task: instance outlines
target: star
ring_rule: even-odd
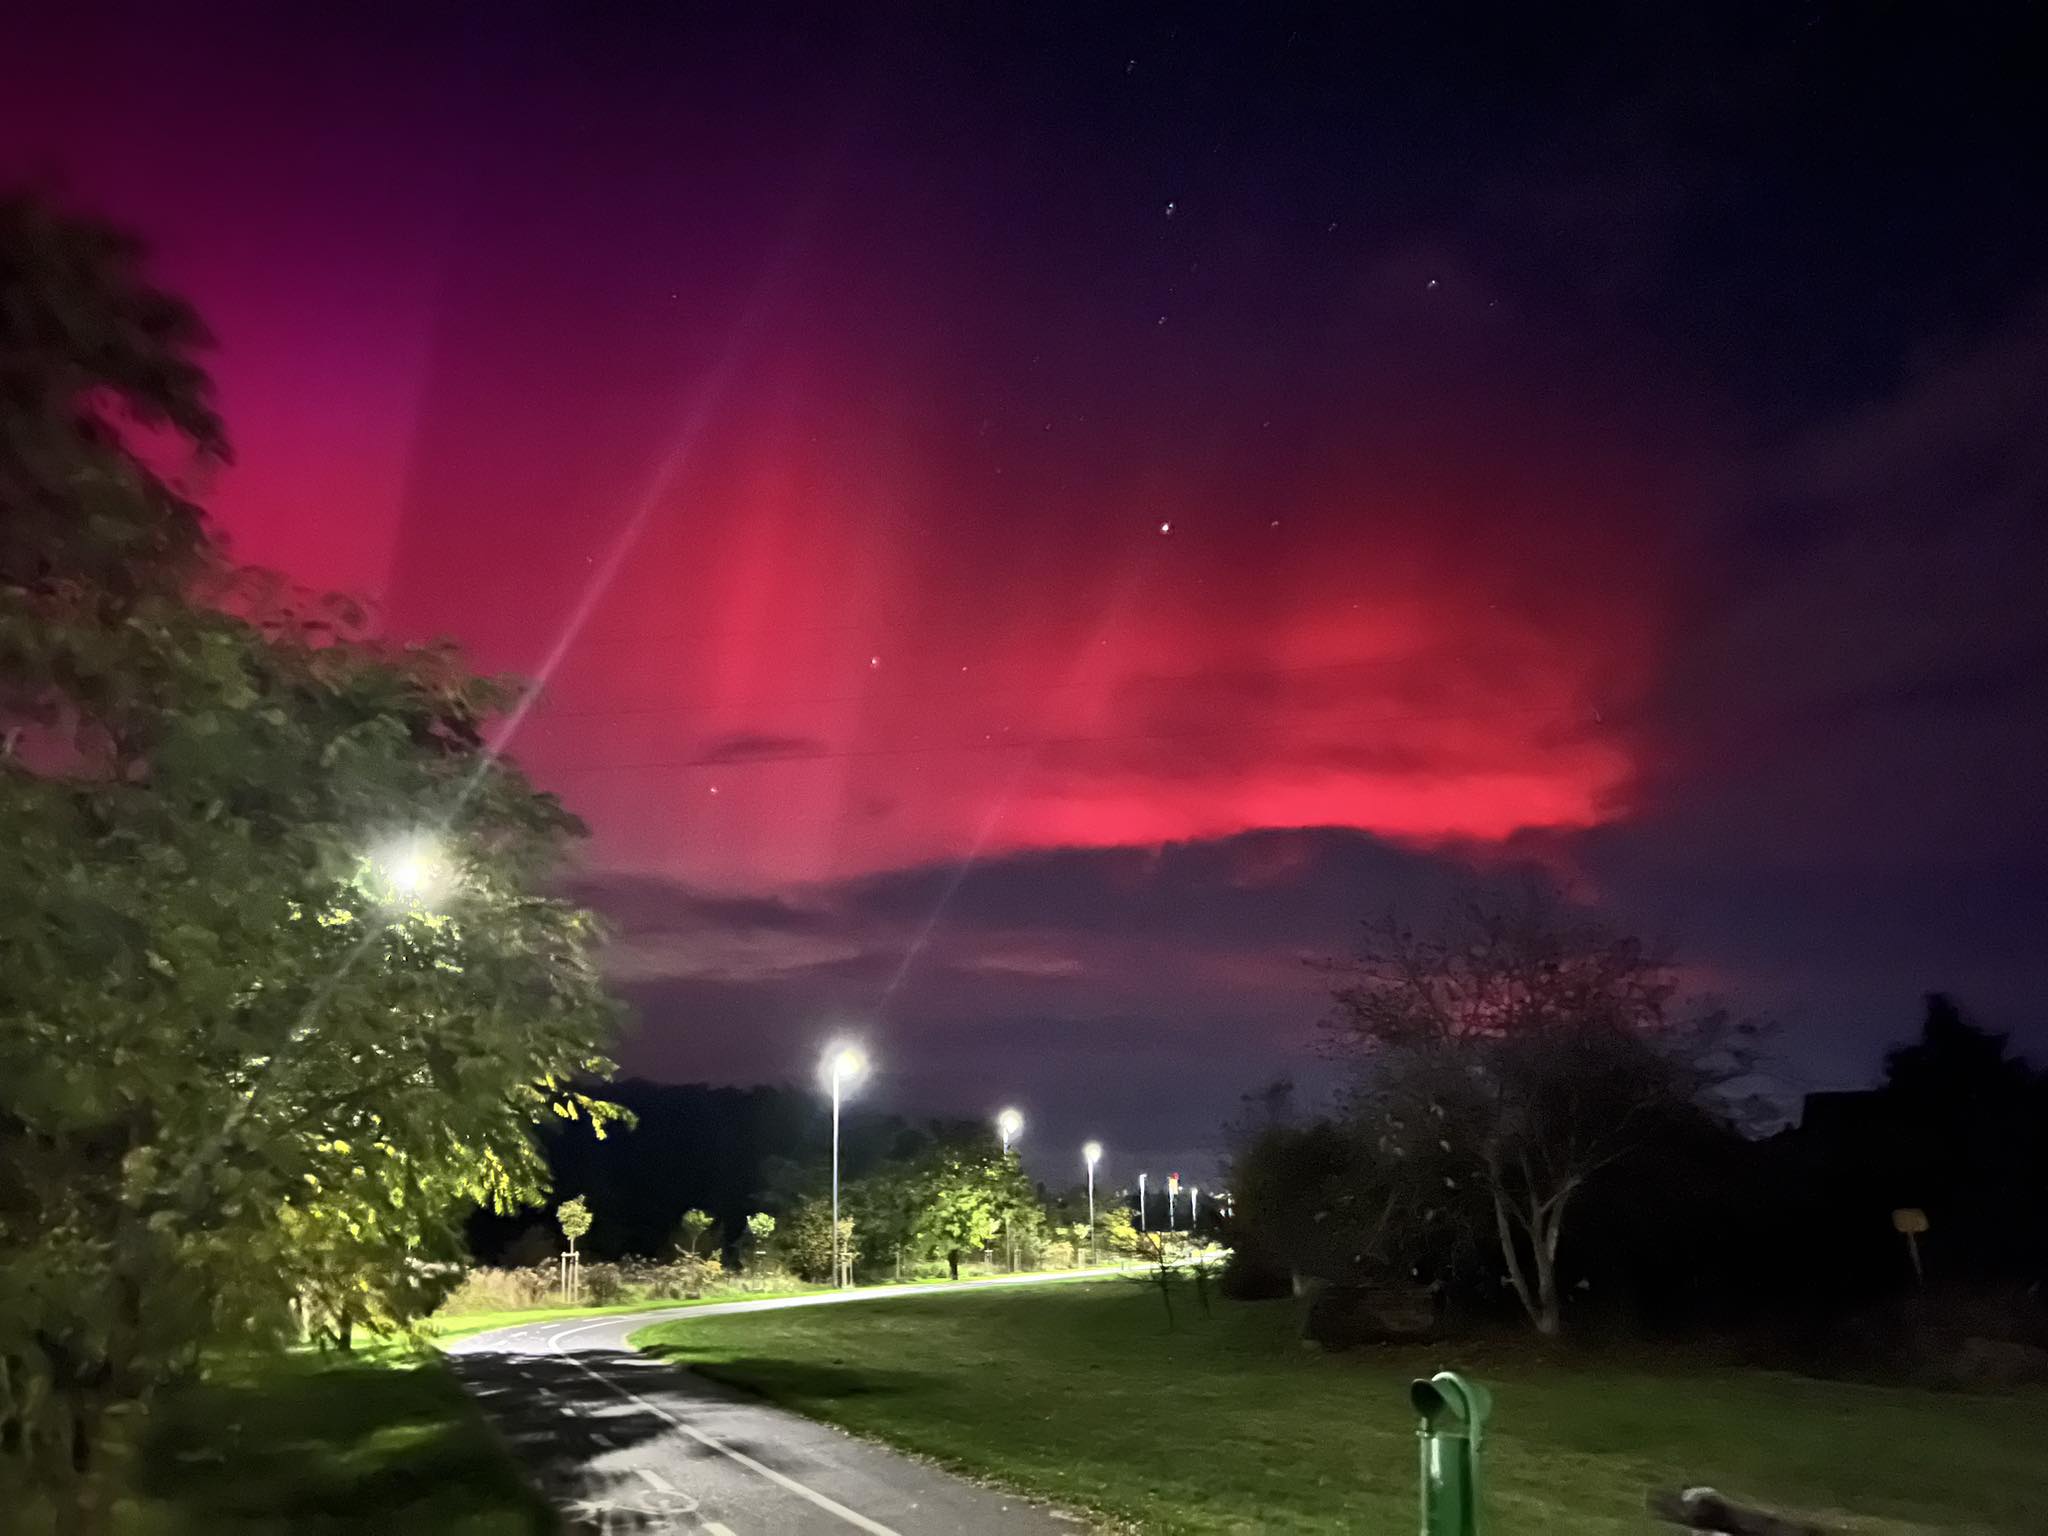
[[[1170,521],[1163,521],[1159,526],[1159,531],[1162,535],[1169,534],[1172,526]]]

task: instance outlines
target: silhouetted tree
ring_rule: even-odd
[[[1753,1071],[1755,1028],[1717,1014],[1681,1019],[1673,1008],[1675,985],[1669,965],[1634,939],[1611,931],[1532,888],[1520,898],[1465,904],[1433,933],[1419,934],[1393,920],[1368,925],[1363,944],[1334,993],[1333,1038],[1362,1068],[1353,1106],[1385,1181],[1373,1199],[1390,1221],[1474,1186],[1482,1194],[1509,1283],[1538,1332],[1554,1336],[1563,1325],[1557,1251],[1574,1201],[1593,1176],[1628,1155],[1658,1118],[1698,1102],[1711,1086]]]
[[[2039,1184],[2048,1129],[2043,1122],[2043,1083],[2024,1060],[2011,1054],[2005,1037],[1972,1024],[1951,996],[1939,992],[1928,996],[1920,1037],[1888,1053],[1880,1110],[1890,1131],[1883,1153],[1889,1203],[1924,1209],[1931,1225],[1924,1247],[1937,1266],[1980,1278],[2038,1274],[2048,1255],[2048,1235],[2043,1229],[2048,1197]]]

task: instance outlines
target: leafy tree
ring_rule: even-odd
[[[921,1247],[920,1227],[931,1192],[924,1160],[912,1162],[893,1162],[845,1188],[842,1202],[845,1210],[859,1223],[866,1252],[876,1261],[888,1260],[897,1278],[901,1278],[904,1257]]]
[[[1135,1225],[1132,1211],[1119,1205],[1098,1209],[1094,1237],[1096,1250],[1101,1254],[1124,1258],[1135,1256],[1139,1250],[1139,1233]]]
[[[1592,1177],[1630,1153],[1659,1118],[1688,1111],[1715,1086],[1753,1071],[1755,1026],[1732,1026],[1718,1013],[1683,1020],[1675,1015],[1673,972],[1638,942],[1568,913],[1539,891],[1519,900],[1465,906],[1435,934],[1419,935],[1391,920],[1368,927],[1363,947],[1335,992],[1334,1039],[1365,1065],[1354,1110],[1371,1132],[1382,1178],[1372,1200],[1393,1221],[1467,1187],[1481,1195],[1510,1284],[1537,1331],[1554,1336],[1562,1323],[1557,1257],[1571,1203]]]
[[[593,1218],[583,1197],[577,1196],[562,1202],[557,1211],[557,1222],[569,1245],[569,1252],[575,1252],[577,1242],[590,1230]]]
[[[814,1283],[832,1282],[834,1252],[831,1207],[829,1200],[816,1197],[800,1199],[777,1230],[777,1244],[785,1265],[801,1279]],[[843,1215],[839,1224],[839,1240],[846,1255],[854,1254],[855,1220]]]
[[[1014,1154],[1006,1154],[984,1137],[981,1145],[947,1147],[934,1155],[924,1170],[922,1208],[916,1235],[926,1248],[946,1255],[957,1280],[960,1255],[986,1249],[1001,1233],[1006,1218],[1014,1224],[1039,1213],[1034,1192]]]
[[[771,1239],[776,1229],[776,1219],[772,1214],[765,1212],[755,1212],[746,1217],[746,1229],[749,1237],[755,1244],[763,1244]]]
[[[442,649],[398,649],[362,638],[347,604],[315,602],[230,570],[167,462],[223,460],[227,446],[193,351],[204,335],[192,313],[139,278],[135,243],[100,226],[0,203],[0,845],[0,1340],[0,1447],[65,1494],[75,1525],[94,1519],[100,1447],[112,1424],[221,1341],[284,1338],[305,1300],[337,1319],[411,1316],[426,1298],[414,1282],[469,1202],[512,1208],[542,1192],[532,1122],[606,1115],[577,1085],[601,1073],[616,1013],[599,986],[590,916],[538,893],[580,828],[484,743],[485,724],[511,697]]]
[[[700,1209],[691,1209],[682,1214],[673,1246],[676,1250],[691,1257],[701,1257],[700,1248],[703,1241],[715,1225],[715,1220],[710,1214]]]

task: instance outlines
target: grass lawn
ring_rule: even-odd
[[[530,1309],[432,1315],[423,1326],[431,1341],[441,1342],[499,1328],[531,1323],[659,1310],[680,1309],[732,1302],[771,1299],[804,1294],[818,1287],[804,1287],[788,1290],[709,1295],[698,1299],[636,1300],[598,1306],[562,1306]]]
[[[141,1494],[115,1524],[120,1536],[276,1536],[369,1531],[394,1536],[541,1536],[556,1524],[441,1361],[374,1353],[350,1364],[301,1353],[236,1367],[162,1399],[153,1411],[132,1480]]]
[[[2048,1394],[1990,1397],[1854,1386],[1767,1372],[1543,1358],[1519,1346],[1377,1349],[1330,1357],[1301,1347],[1292,1303],[1218,1303],[1207,1320],[1182,1298],[1179,1330],[1168,1334],[1157,1294],[1120,1281],[679,1320],[643,1330],[637,1343],[807,1413],[1032,1493],[1131,1522],[1147,1533],[1397,1533],[1415,1526],[1416,1444],[1405,1392],[1411,1377],[1452,1363],[1493,1388],[1495,1408],[1488,1460],[1494,1529],[1506,1535],[1646,1536],[1645,1490],[1706,1482],[1729,1494],[1829,1518],[1858,1533],[2048,1531]]]

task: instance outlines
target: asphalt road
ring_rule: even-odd
[[[626,1336],[653,1322],[800,1306],[857,1304],[916,1294],[967,1294],[990,1285],[1051,1283],[1076,1276],[1022,1276],[998,1281],[892,1287],[519,1325],[451,1342],[451,1363],[572,1530],[583,1532],[681,1532],[720,1536],[1075,1536],[1081,1526],[1072,1515],[983,1487],[628,1349]]]

